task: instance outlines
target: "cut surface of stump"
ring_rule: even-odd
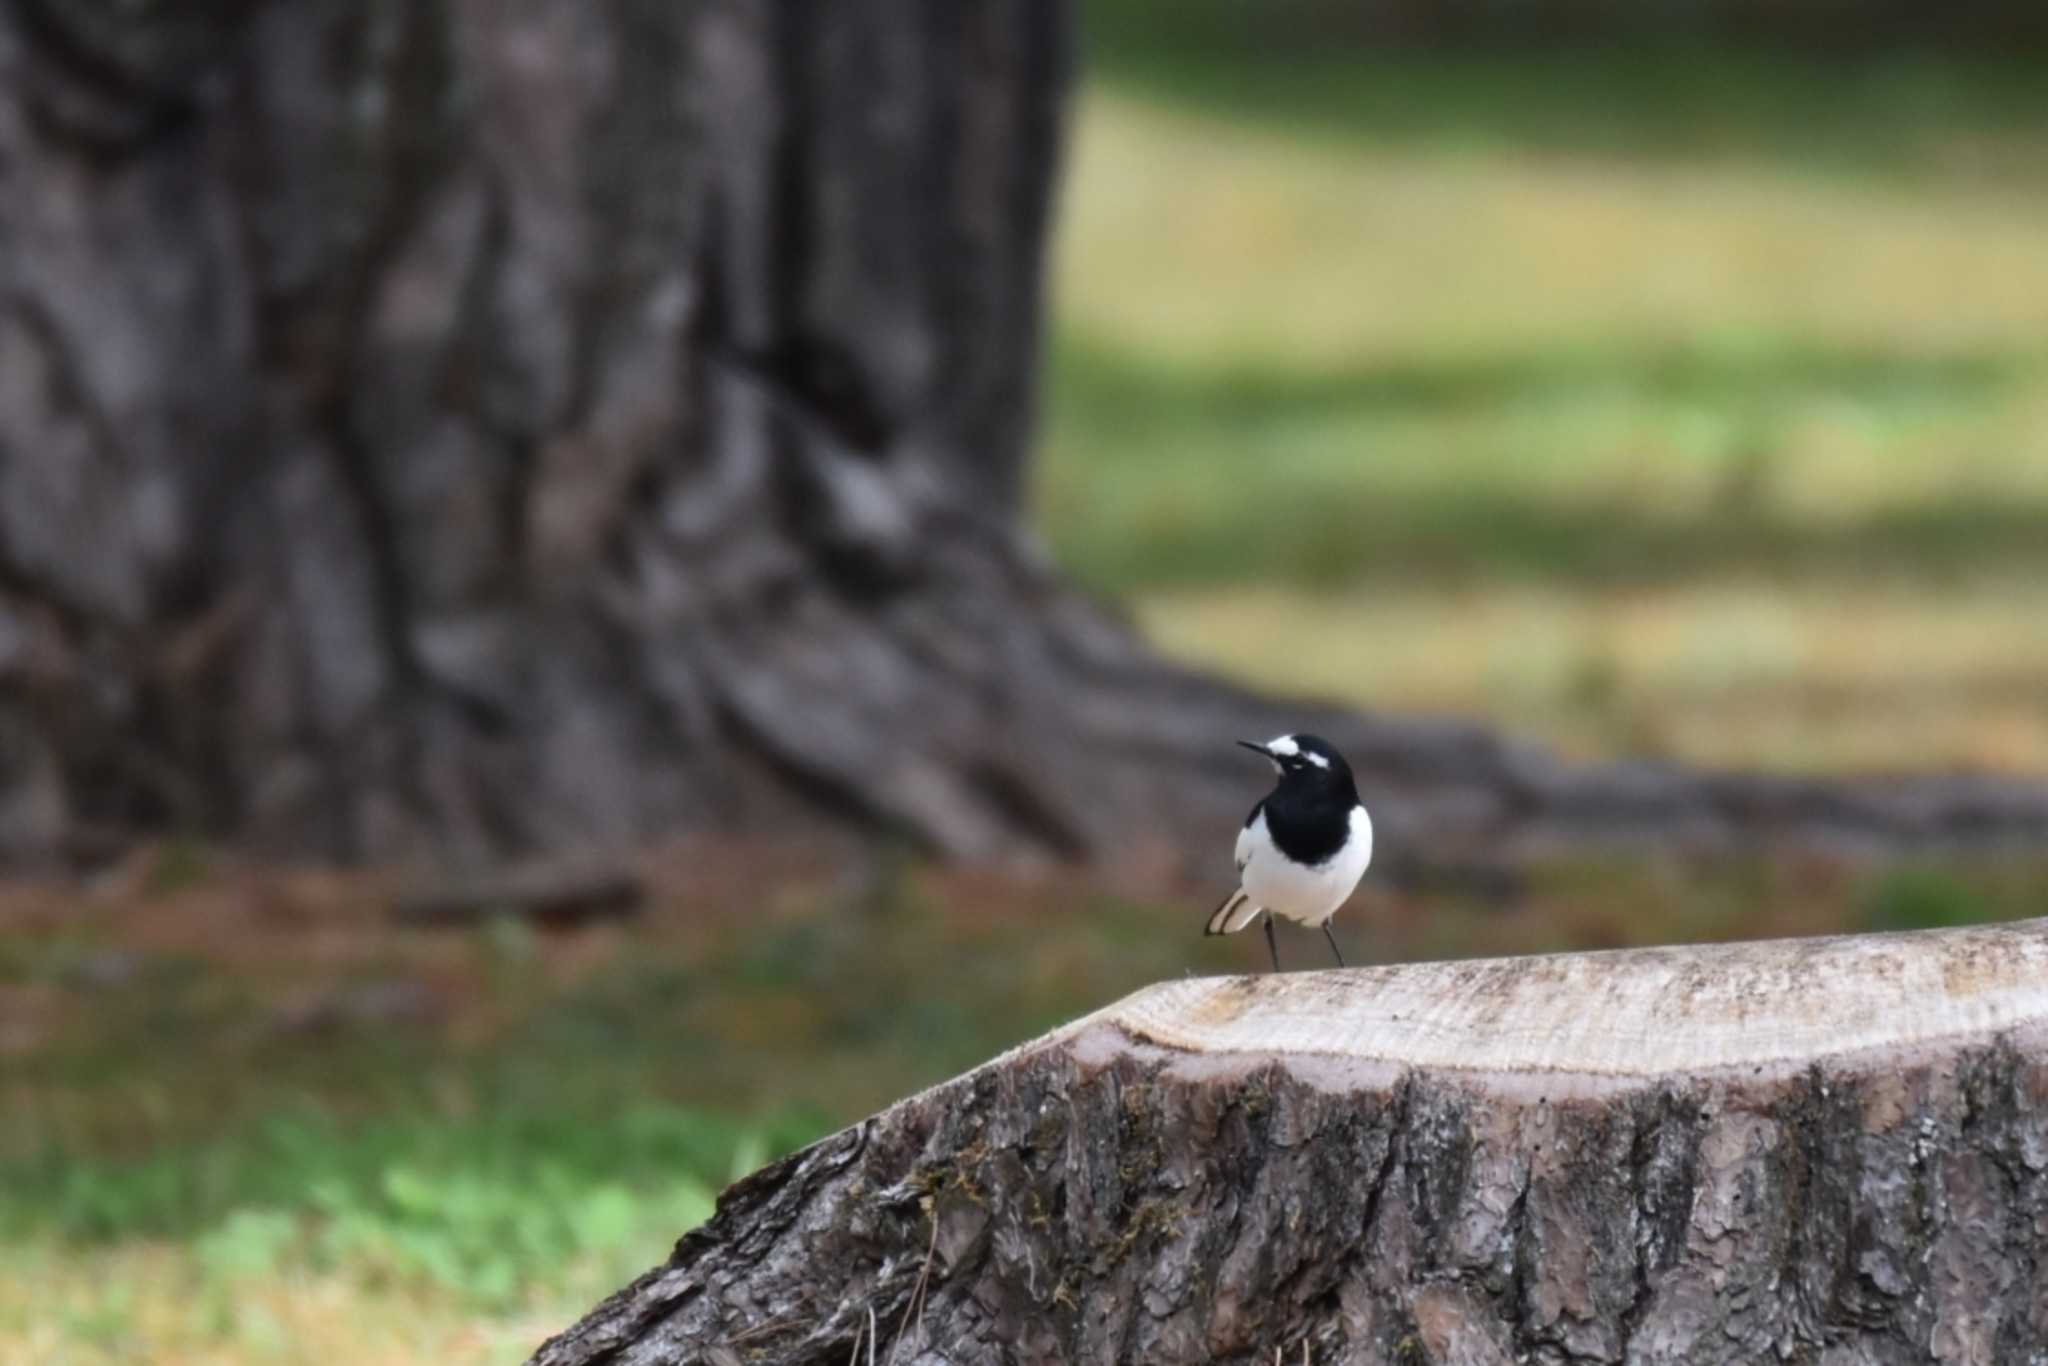
[[[899,1361],[1446,1363],[2023,1363],[2048,1357],[2048,920],[2003,927],[1175,981],[1150,988],[864,1121],[738,1183],[668,1260],[536,1353],[535,1366],[642,1363]]]

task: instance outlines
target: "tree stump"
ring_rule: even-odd
[[[736,1184],[668,1260],[539,1350],[533,1366],[676,1363],[1016,1362],[1613,1363],[2023,1363],[2048,1358],[2048,920],[2005,927],[1177,981],[1152,987],[835,1135]]]

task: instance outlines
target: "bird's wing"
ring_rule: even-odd
[[[1214,935],[1235,932],[1242,929],[1263,911],[1263,907],[1251,901],[1247,893],[1241,887],[1224,900],[1212,914],[1205,927],[1205,934]],[[1248,863],[1259,838],[1255,833],[1264,804],[1262,800],[1252,808],[1237,839],[1235,847],[1235,864],[1241,875]]]
[[[1254,827],[1258,823],[1264,804],[1262,799],[1251,810],[1237,838],[1235,846],[1235,865],[1241,874],[1249,861],[1255,844]]]

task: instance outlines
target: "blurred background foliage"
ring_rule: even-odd
[[[1395,708],[1475,714],[1568,750],[1807,770],[2048,766],[2048,91],[2024,6],[1894,6],[1576,5],[1535,27],[1534,6],[1091,1],[1058,243],[1036,520],[1059,560],[1181,655],[1266,686]],[[0,914],[0,1362],[507,1362],[663,1251],[734,1173],[1150,979],[1253,966],[1259,948],[1195,935],[1213,889],[1109,885],[1068,872],[1004,877],[929,869],[883,852],[864,874],[796,867],[773,888],[705,876],[733,859],[681,851],[649,869],[659,895],[638,920],[552,935],[507,918],[458,932],[394,929],[374,879],[246,869],[198,847],[149,849],[84,890],[8,889]],[[1368,887],[1345,919],[1346,946],[1366,961],[1979,921],[2037,911],[2048,875],[2032,862],[1895,868],[1820,855],[1695,865],[1575,859],[1508,880]]]

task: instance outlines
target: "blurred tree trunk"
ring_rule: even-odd
[[[319,0],[296,4],[10,0],[0,10],[0,669],[5,669],[8,829],[16,847],[175,825],[345,856],[617,842],[792,808],[904,827],[961,854],[1063,836],[1060,815],[1033,810],[1038,727],[1011,713],[1005,657],[1042,649],[1038,571],[1022,563],[1013,534],[1028,443],[1040,267],[1067,57],[1061,8],[1037,2],[841,5],[744,0]]]
[[[1377,720],[1267,702],[1158,664],[1116,620],[1061,586],[1021,532],[1045,242],[1069,64],[1065,6],[1045,0],[694,0],[161,0],[0,0],[0,855],[84,854],[167,829],[346,859],[614,848],[689,829],[879,829],[955,857],[1068,856],[1134,848],[1220,850],[1253,785],[1228,739],[1313,724],[1353,750],[1394,833],[1473,845],[1614,834],[1784,833],[1883,839],[2038,838],[2048,807],[2033,790],[1968,783],[1847,791],[1645,769],[1570,769],[1467,728]]]
[[[2048,935],[2040,920],[2008,928],[1180,981],[1157,986],[831,1137],[734,1185],[670,1258],[538,1350],[532,1366],[697,1363],[820,1366],[875,1361],[1400,1366],[1715,1366],[2037,1362],[2048,1325]]]

